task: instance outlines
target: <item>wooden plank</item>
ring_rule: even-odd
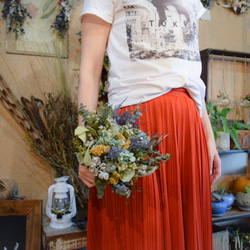
[[[233,207],[231,210],[227,211],[225,215],[220,217],[213,217],[212,219],[213,223],[215,223],[219,222],[232,220],[237,219],[241,219],[250,217],[250,211],[243,211],[237,208],[238,207]]]

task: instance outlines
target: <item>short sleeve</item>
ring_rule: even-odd
[[[203,14],[207,11],[206,9],[201,2],[201,0],[195,0],[199,3],[197,3],[198,8],[197,15],[198,13],[197,18],[198,19],[200,19]]]
[[[105,21],[109,23],[112,23],[113,21],[113,9],[114,3],[113,5],[113,0],[84,0],[82,11],[80,17],[81,17],[85,14],[91,14],[95,15],[99,17]]]

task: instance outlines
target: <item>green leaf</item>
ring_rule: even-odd
[[[118,133],[120,128],[120,126],[119,125],[115,125],[111,127],[111,130],[115,132],[116,133]]]
[[[85,153],[83,161],[83,163],[80,163],[86,166],[89,166],[91,163],[91,156],[89,151],[89,147]]]
[[[147,171],[146,169],[147,175],[153,174],[151,173],[155,172],[156,169],[158,169],[158,166],[150,166],[152,167],[148,167]]]
[[[136,160],[137,159],[133,156],[129,158],[130,162],[135,162]]]
[[[166,161],[170,159],[171,155],[168,153],[165,154],[167,155],[163,155],[161,156],[162,160],[162,161]]]
[[[95,180],[97,192],[97,197],[98,199],[102,199],[104,194],[105,189],[107,184],[107,181],[100,179],[97,177],[96,176]]]
[[[236,148],[239,148],[237,149],[241,150],[241,148],[238,142],[238,134],[237,130],[236,130],[233,128],[231,128],[230,131],[230,135],[235,144]]]
[[[75,129],[75,135],[79,137],[82,141],[84,143],[86,143],[86,132],[87,132],[90,130],[85,127],[79,126]]]
[[[86,126],[87,129],[91,132],[94,137],[98,137],[98,135],[95,129],[89,126]]]
[[[239,130],[250,130],[250,126],[244,123],[238,122],[239,121],[234,121],[233,125],[232,126],[234,129]]]
[[[123,173],[122,171],[121,177],[121,180],[124,182],[128,182],[132,179],[135,174],[135,170],[131,168],[126,169]]]
[[[162,160],[160,156],[156,156],[155,159],[154,159],[157,164],[159,164]]]
[[[46,14],[45,14],[40,18],[42,19],[46,19],[53,14],[53,13],[56,9],[57,6],[56,5],[53,9]]]
[[[43,12],[45,12],[49,7],[53,1],[54,0],[49,0],[44,4],[43,8]]]
[[[84,164],[84,158],[82,154],[80,153],[76,153],[76,157],[77,157],[79,163],[82,165]]]

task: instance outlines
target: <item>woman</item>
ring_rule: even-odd
[[[113,194],[110,187],[106,188],[103,199],[97,199],[94,178],[85,166],[79,166],[79,176],[90,189],[87,244],[88,250],[104,249],[155,250],[171,249],[178,250],[201,250],[212,249],[212,231],[210,185],[214,183],[220,175],[220,161],[204,102],[205,87],[200,78],[201,68],[198,41],[198,32],[197,19],[205,12],[199,0],[85,0],[81,18],[82,26],[82,53],[80,70],[79,103],[83,103],[90,110],[95,110],[97,106],[99,84],[105,50],[107,50],[111,64],[109,75],[109,84],[108,93],[109,103],[114,106],[122,104],[124,110],[141,102],[140,109],[145,110],[140,121],[140,129],[150,134],[168,134],[167,139],[159,147],[162,153],[170,153],[172,157],[160,170],[147,177],[140,178],[135,184],[142,188],[141,192],[134,192],[127,205],[126,198]],[[80,119],[79,125],[84,125]]]

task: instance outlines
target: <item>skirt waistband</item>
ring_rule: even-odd
[[[190,96],[188,92],[187,89],[183,88],[173,88],[171,91],[166,94],[166,95],[170,95],[183,96],[187,96],[191,97]]]

